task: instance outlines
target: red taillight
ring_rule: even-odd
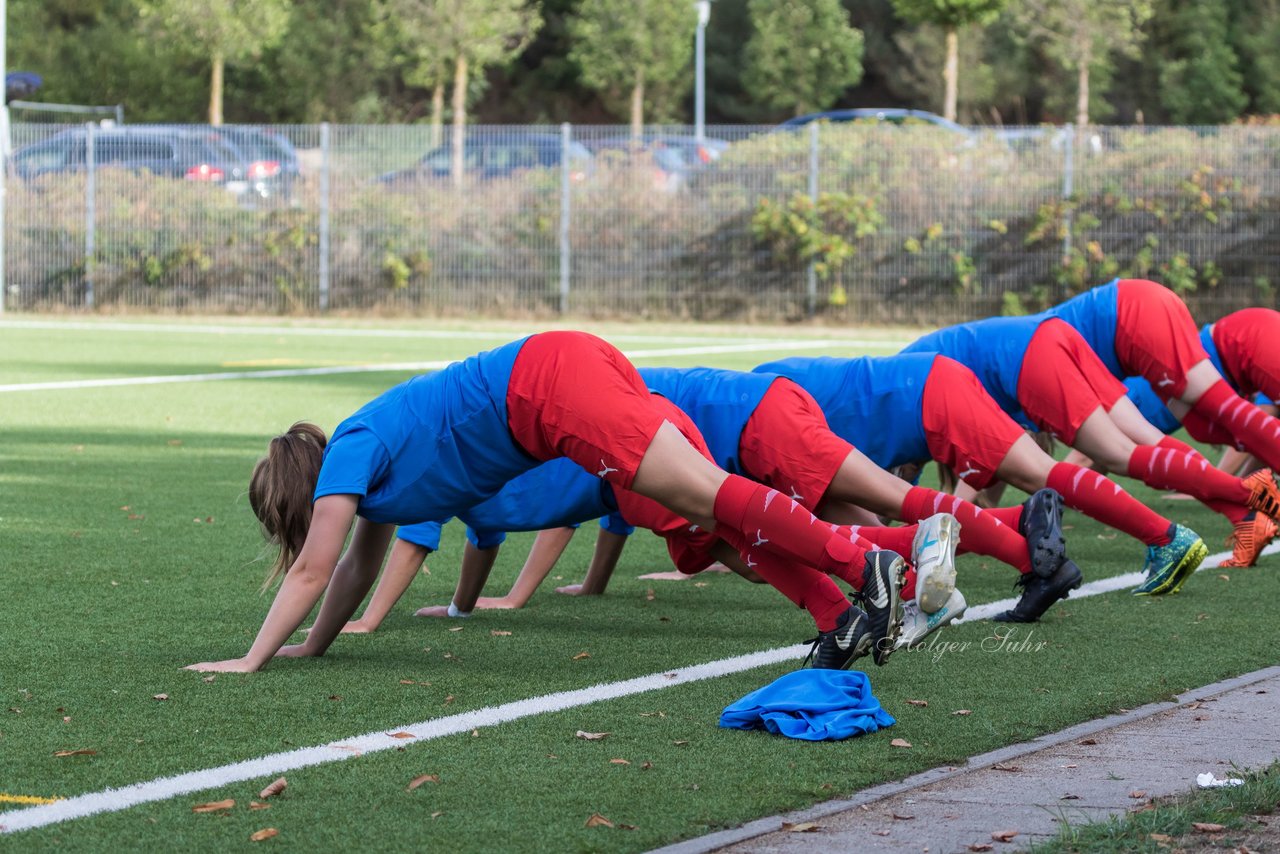
[[[584,181],[586,177],[586,173],[582,171],[574,171],[570,173],[571,181],[576,182],[580,182]]]
[[[277,161],[256,161],[250,164],[247,175],[251,178],[262,178],[274,176],[280,172],[280,163]]]
[[[707,148],[703,146],[699,146],[698,151],[699,160],[704,164],[710,163],[712,159],[711,155]]]
[[[187,180],[207,182],[219,182],[224,180],[225,176],[224,170],[216,166],[208,164],[201,164],[188,169],[185,176]]]

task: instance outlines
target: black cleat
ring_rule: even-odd
[[[813,646],[805,663],[812,661],[812,668],[844,670],[848,668],[852,661],[870,653],[874,639],[866,613],[853,604],[838,618],[836,628],[830,631],[822,632],[813,641]]]
[[[1015,608],[991,618],[998,622],[1032,623],[1036,621],[1058,600],[1067,598],[1070,590],[1077,588],[1081,585],[1083,576],[1080,570],[1073,561],[1066,559],[1052,577],[1046,580],[1038,577],[1033,573],[1028,573],[1021,576],[1017,583],[1024,590]]]
[[[870,629],[873,638],[872,655],[877,666],[883,665],[894,650],[903,625],[904,609],[901,597],[901,590],[905,583],[905,560],[896,552],[885,550],[867,552],[862,589],[857,595],[867,615]]]
[[[1031,495],[1024,504],[1019,524],[1019,532],[1026,540],[1033,573],[1042,579],[1050,579],[1066,559],[1065,541],[1062,530],[1063,499],[1057,491],[1044,487]]]

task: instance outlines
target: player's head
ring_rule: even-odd
[[[298,557],[308,532],[312,516],[313,497],[326,443],[325,433],[317,426],[308,422],[297,422],[285,433],[272,439],[265,457],[258,462],[252,474],[249,489],[250,505],[262,525],[267,539],[281,548],[267,580],[268,585],[288,569]]]

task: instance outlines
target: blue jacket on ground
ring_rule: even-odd
[[[796,669],[726,707],[718,723],[723,728],[758,729],[800,740],[837,740],[873,732],[897,722],[882,707],[871,691],[869,678],[860,670]]]

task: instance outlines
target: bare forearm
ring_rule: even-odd
[[[371,599],[360,620],[368,630],[376,629],[385,618],[395,604],[403,595],[411,584],[428,553],[428,549],[398,538],[394,545],[389,559]]]
[[[252,646],[245,658],[245,662],[254,670],[259,669],[269,661],[299,627],[325,591],[328,577],[291,572],[285,578]]]
[[[581,585],[581,595],[598,595],[603,594],[619,560],[628,538],[601,528],[598,536],[591,563]]]
[[[499,546],[483,549],[476,548],[469,540],[464,550],[460,575],[455,591],[453,602],[459,611],[468,612],[473,610],[499,553]]]
[[[377,572],[360,571],[353,561],[340,562],[329,585],[318,616],[308,635],[304,645],[308,654],[319,656],[324,653],[350,618],[372,585]]]
[[[525,605],[556,564],[577,530],[571,527],[542,530],[537,535],[524,564],[510,591],[502,600],[507,607],[521,608]]]

